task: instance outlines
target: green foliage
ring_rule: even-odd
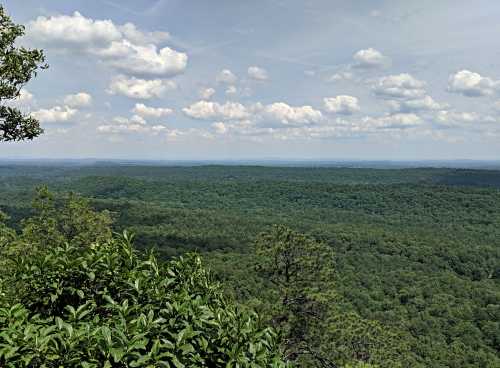
[[[276,303],[280,302],[278,290],[270,281],[266,282],[254,269],[253,242],[260,232],[276,223],[283,224],[330,246],[335,256],[335,302],[329,305],[332,315],[325,317],[334,338],[332,346],[340,353],[335,360],[349,362],[349,346],[362,344],[364,340],[381,348],[372,349],[372,360],[390,362],[378,366],[391,368],[393,358],[408,347],[410,363],[402,366],[444,368],[500,367],[500,207],[500,170],[416,169],[395,170],[330,168],[230,167],[226,166],[182,167],[99,164],[78,167],[71,163],[62,165],[0,165],[0,208],[11,217],[4,222],[20,231],[21,220],[34,215],[30,208],[34,187],[47,182],[58,193],[55,202],[68,191],[75,191],[89,198],[89,203],[93,208],[112,211],[114,220],[113,230],[131,229],[136,235],[135,243],[138,248],[156,247],[160,257],[167,258],[195,250],[204,252],[203,258],[217,274],[226,292],[231,294],[241,305],[255,309],[268,321]]]
[[[410,351],[408,345],[401,342],[402,336],[389,330],[376,321],[370,321],[362,318],[354,312],[347,312],[336,292],[333,251],[330,246],[280,225],[273,227],[270,231],[260,234],[255,242],[257,266],[257,274],[265,280],[264,284],[270,284],[278,296],[277,301],[270,298],[262,298],[270,303],[267,307],[271,323],[284,334],[283,349],[287,357],[301,367],[335,367],[362,363],[379,364],[389,367],[402,367],[414,365],[415,360]]]
[[[158,261],[153,254],[142,260],[133,248],[131,237],[125,233],[122,237],[116,237],[84,247],[68,244],[46,248],[35,254],[22,253],[8,259],[5,267],[0,309],[0,367],[192,367],[196,366],[219,367],[284,367],[277,346],[277,334],[268,328],[261,327],[257,315],[240,310],[225,299],[210,273],[204,269],[198,256],[190,255],[164,264]]]
[[[419,366],[419,359],[411,350],[408,341],[408,336],[401,332],[393,330],[377,321],[365,319],[354,312],[347,312],[345,307],[341,308],[332,306],[328,311],[326,318],[320,323],[323,328],[321,333],[314,335],[320,355],[327,357],[331,360],[343,365],[366,363],[384,367],[414,367]]]
[[[16,234],[14,230],[8,227],[5,223],[9,218],[9,216],[4,213],[5,212],[0,211],[0,252],[11,244],[15,238]]]
[[[0,102],[15,100],[20,94],[21,88],[30,81],[32,77],[36,75],[38,69],[46,69],[44,54],[41,50],[30,50],[23,47],[15,47],[16,39],[24,35],[24,26],[13,23],[11,19],[6,13],[4,8],[0,4]],[[10,106],[0,105],[0,141],[11,141],[30,140],[38,136],[43,132],[37,120],[30,116],[25,114],[15,107]]]
[[[112,220],[109,211],[97,212],[91,208],[89,202],[83,198],[71,193],[57,204],[53,194],[49,192],[47,187],[40,187],[37,191],[36,197],[33,203],[34,215],[23,222],[22,238],[27,244],[45,247],[63,246],[66,242],[76,246],[87,246],[95,242],[102,242],[110,237]]]
[[[284,352],[288,360],[297,361],[300,365],[304,365],[311,361],[317,361],[325,364],[330,360],[324,355],[318,353],[317,336],[322,333],[323,321],[327,313],[329,304],[334,304],[333,282],[334,258],[330,247],[315,241],[284,226],[274,226],[271,231],[260,234],[255,243],[257,266],[257,272],[275,286],[279,296],[279,302],[275,304],[272,312],[272,323],[284,334]]]

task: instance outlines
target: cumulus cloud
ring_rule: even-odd
[[[66,46],[79,46],[87,48],[102,47],[108,46],[113,41],[120,40],[123,36],[117,26],[110,20],[95,20],[82,16],[78,11],[71,15],[60,15],[49,17],[41,16],[29,23],[28,28],[29,36],[42,43]]]
[[[122,133],[145,132],[149,132],[151,128],[138,124],[105,124],[97,127],[97,131],[101,133],[116,134]]]
[[[262,110],[263,118],[277,121],[284,125],[295,124],[311,124],[320,122],[323,117],[321,111],[317,110],[310,106],[302,106],[294,107],[282,102],[278,102],[263,107]]]
[[[188,58],[186,54],[178,52],[168,47],[159,49],[154,45],[135,45],[126,40],[118,42],[113,42],[109,48],[95,52],[111,66],[127,74],[155,77],[169,77],[181,73],[186,69]]]
[[[386,115],[379,117],[365,117],[361,119],[351,120],[346,120],[342,118],[338,118],[328,121],[324,121],[320,124],[298,124],[300,125],[287,124],[279,127],[263,125],[251,120],[244,120],[232,122],[216,122],[211,125],[216,134],[230,137],[233,136],[247,137],[254,139],[270,138],[284,140],[325,139],[330,139],[351,137],[361,137],[369,135],[390,133],[395,134],[399,132],[419,127],[423,122],[420,117],[414,114],[395,114],[393,115]]]
[[[414,99],[400,101],[392,100],[388,102],[393,111],[402,112],[412,112],[429,111],[440,110],[444,109],[447,105],[437,103],[431,96],[426,96],[422,98]]]
[[[336,73],[330,76],[326,81],[328,82],[332,82],[332,83],[344,80],[350,80],[353,78],[353,74],[350,72],[339,72],[341,73]]]
[[[220,104],[216,102],[203,101],[199,101],[182,110],[186,116],[196,119],[209,120],[239,120],[248,118],[250,114],[246,107],[240,103],[232,102],[227,102],[223,104]]]
[[[218,83],[234,84],[238,81],[236,76],[231,70],[227,69],[224,69],[220,71],[216,77],[217,84]]]
[[[160,79],[146,80],[133,77],[129,78],[125,76],[121,75],[116,77],[112,80],[107,92],[113,95],[122,95],[130,98],[139,99],[149,99],[161,97],[166,91],[176,89],[177,85],[173,81]]]
[[[220,134],[224,134],[228,132],[228,128],[224,122],[216,122],[212,124],[212,127],[215,129],[216,133]]]
[[[310,106],[291,106],[283,102],[279,102],[267,105],[260,104],[260,103],[249,106],[245,106],[236,102],[228,102],[221,104],[215,102],[203,101],[199,101],[186,108],[182,109],[185,115],[194,119],[211,120],[222,122],[227,121],[244,120],[253,123],[265,124],[294,125],[301,125],[317,123],[321,122],[323,116],[320,110],[316,110]]]
[[[245,121],[234,123],[224,123],[220,122],[212,124],[212,127],[216,134],[231,137],[242,137],[256,141],[261,141],[266,138],[269,138],[283,140],[296,140],[319,139],[338,137],[342,134],[339,128],[332,126],[286,126],[281,128],[265,127],[259,126],[251,122]]]
[[[92,103],[92,97],[90,94],[83,92],[79,92],[81,93],[67,95],[64,99],[64,104],[70,107],[76,108],[83,107],[87,107],[91,105]]]
[[[239,120],[241,121],[221,122],[216,122],[211,125],[215,133],[219,135],[225,135],[230,137],[235,136],[244,137],[254,139],[257,137],[261,138],[265,136],[274,136],[276,132],[284,129],[277,129],[270,127],[263,127],[256,124],[256,122],[249,120]]]
[[[199,92],[199,97],[204,100],[209,100],[213,97],[216,92],[214,88],[201,88]]]
[[[62,123],[69,122],[75,115],[78,111],[68,106],[57,106],[47,109],[41,109],[34,111],[31,115],[43,123]]]
[[[477,73],[466,70],[462,70],[454,74],[450,75],[448,82],[448,91],[461,94],[468,97],[476,97],[490,95],[497,89],[500,87],[500,82],[484,77]]]
[[[385,115],[381,117],[364,117],[361,121],[360,127],[363,129],[373,130],[382,129],[404,129],[418,126],[423,122],[421,118],[417,115],[412,113],[399,113],[397,114]]]
[[[409,74],[405,73],[397,75],[392,75],[380,78],[373,87],[373,90],[376,95],[383,98],[396,99],[414,99],[423,98],[426,94],[425,87],[426,83],[415,78]]]
[[[479,124],[488,123],[495,123],[499,120],[489,115],[485,115],[475,112],[461,112],[445,110],[437,111],[436,118],[436,122],[441,125],[448,127],[461,126],[466,126],[473,127]]]
[[[111,120],[111,122],[97,126],[97,131],[101,133],[115,134],[126,133],[157,133],[167,129],[167,127],[160,125],[153,125],[151,126],[147,124],[143,117],[138,115],[134,115],[130,118],[120,117],[116,117]]]
[[[373,48],[367,48],[369,49],[358,50],[353,56],[355,63],[353,66],[357,68],[365,69],[380,68],[388,64],[389,64],[390,60],[379,51]]]
[[[257,66],[250,66],[247,71],[249,78],[259,81],[265,81],[269,79],[268,72],[264,69]]]
[[[143,118],[160,118],[162,117],[167,116],[173,113],[173,110],[169,108],[158,108],[146,106],[145,104],[140,103],[136,104],[132,111],[137,115]]]
[[[103,135],[120,136],[128,135],[129,136],[146,136],[163,138],[169,141],[185,137],[195,137],[209,139],[213,138],[213,134],[206,130],[192,128],[184,129],[180,129],[170,128],[167,126],[159,124],[155,125],[150,125],[144,124],[137,120],[137,116],[134,116],[129,119],[121,117],[116,117],[109,122],[98,126],[97,131]]]
[[[328,112],[340,114],[350,115],[356,112],[360,111],[359,101],[356,97],[345,95],[339,95],[339,96],[328,98],[323,99],[325,110]]]
[[[20,108],[29,107],[34,105],[35,103],[35,99],[33,94],[27,90],[25,89],[21,89],[19,95],[15,99],[7,101],[6,104],[13,107]]]
[[[195,137],[205,139],[213,139],[214,137],[212,133],[208,131],[203,129],[190,128],[188,129],[169,129],[165,132],[165,136],[168,141],[177,140],[183,138],[190,138]]]
[[[119,27],[119,29],[122,33],[125,38],[136,44],[155,44],[164,42],[170,40],[170,33],[161,31],[145,32],[140,30],[132,23],[127,23]]]
[[[238,93],[238,89],[234,86],[231,85],[230,87],[229,85],[225,92],[225,94],[230,95],[236,95]]]
[[[73,48],[97,56],[107,64],[127,74],[160,77],[167,77],[182,73],[187,67],[188,58],[186,54],[172,49],[168,47],[158,48],[156,44],[169,39],[168,33],[162,32],[145,32],[138,30],[131,22],[119,27],[110,20],[95,20],[85,17],[76,11],[73,15],[60,15],[49,17],[41,16],[28,24],[28,33],[29,37],[46,46],[62,49]]]
[[[367,116],[360,119],[349,119],[345,117],[338,117],[334,119],[330,119],[310,110],[310,107],[294,107],[281,103],[267,105],[258,105],[253,107],[254,115],[249,119],[216,121],[210,126],[215,134],[227,137],[244,137],[253,140],[272,139],[289,140],[349,138],[373,135],[399,134],[404,131],[416,132],[425,123],[418,115],[411,113],[388,114],[376,117]],[[273,116],[266,115],[271,109]],[[280,121],[281,125],[275,123]]]
[[[115,118],[115,121],[122,124],[136,124],[145,126],[147,124],[146,120],[142,117],[136,114],[137,115],[134,115],[129,119],[121,117],[119,117]]]

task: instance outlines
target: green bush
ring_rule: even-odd
[[[94,243],[86,247],[75,245],[36,248],[28,252],[16,252],[5,261],[0,292],[0,367],[256,367],[285,367],[280,358],[277,334],[271,329],[262,327],[256,314],[241,310],[223,297],[219,287],[196,255],[190,255],[164,263],[159,263],[153,254],[143,259],[133,249],[131,237],[126,234],[120,237],[116,236],[103,243]]]

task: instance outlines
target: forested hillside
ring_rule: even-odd
[[[303,287],[314,289],[311,308],[327,312],[321,326],[310,325],[308,343],[319,351],[331,351],[331,358],[343,364],[361,360],[385,367],[499,367],[500,360],[500,172],[483,170],[435,169],[399,169],[299,168],[218,166],[178,167],[109,165],[75,166],[28,166],[6,165],[0,168],[0,209],[9,215],[8,225],[21,231],[21,220],[35,215],[31,206],[37,186],[47,184],[61,205],[68,192],[75,192],[89,199],[91,206],[100,211],[108,209],[114,230],[121,232],[125,229],[136,234],[135,242],[139,248],[155,248],[161,258],[167,260],[190,251],[198,251],[220,280],[227,296],[241,305],[255,309],[272,325],[290,332],[290,324],[284,327],[278,322],[282,313],[275,306],[283,304],[282,286],[278,288],[263,271],[262,254],[255,251],[255,242],[263,232],[273,239],[274,224],[281,224],[306,235],[305,245],[314,244],[313,248],[332,251],[333,267],[317,269],[330,275]],[[284,288],[292,293],[294,284]]]
[[[4,0],[0,6],[0,368],[500,368],[500,83],[496,49],[500,3],[492,1],[459,2],[319,1],[111,1]]]

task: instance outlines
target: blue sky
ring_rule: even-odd
[[[15,21],[26,25],[27,33],[21,44],[44,49],[50,66],[26,87],[17,105],[40,120],[46,132],[42,137],[27,143],[5,143],[0,146],[0,157],[172,159],[260,159],[264,158],[341,159],[498,159],[500,151],[500,74],[498,37],[500,13],[500,3],[493,1],[351,1],[263,0],[247,1],[213,0],[75,1],[43,0],[5,0],[4,6]]]

